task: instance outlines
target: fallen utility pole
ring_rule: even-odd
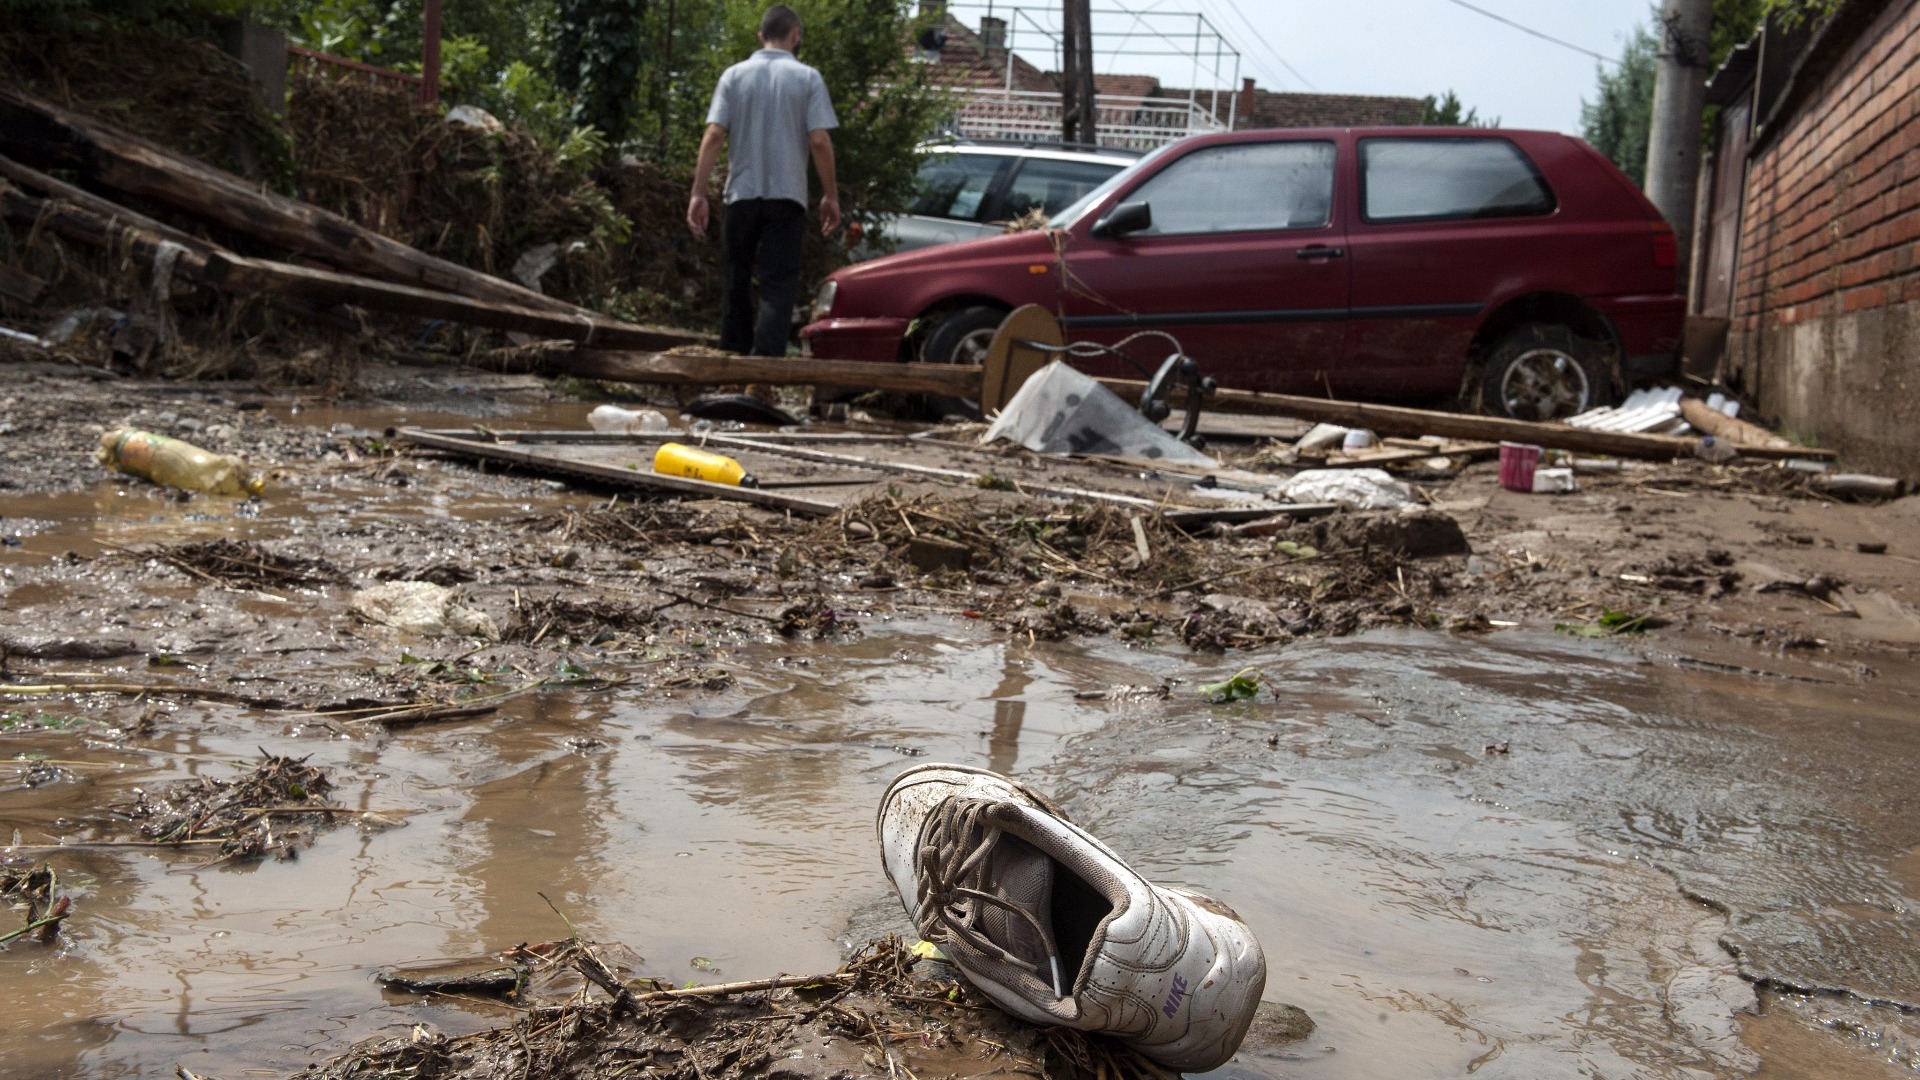
[[[228,291],[301,300],[320,308],[348,304],[398,314],[449,320],[482,327],[528,333],[548,339],[639,349],[667,349],[687,344],[698,336],[637,326],[584,311],[571,315],[514,304],[493,302],[357,276],[218,252],[208,257],[205,281]]]
[[[530,363],[540,372],[621,382],[703,385],[755,382],[777,385],[830,385],[979,398],[983,369],[956,365],[727,356],[668,355],[609,351],[572,351],[539,356]],[[1383,435],[1418,437],[1428,435],[1483,442],[1518,441],[1571,451],[1663,460],[1692,455],[1696,438],[1602,431],[1565,425],[1404,407],[1221,388],[1206,398],[1204,408],[1226,414],[1279,416],[1369,429]],[[1779,445],[1740,445],[1740,452],[1753,458],[1832,457],[1831,451],[1795,446],[1782,440]],[[1147,384],[1138,380],[1097,379],[1128,402],[1137,403]]]
[[[1205,400],[1206,408],[1224,413],[1280,416],[1368,429],[1382,435],[1409,436],[1436,435],[1455,439],[1523,442],[1555,449],[1661,460],[1691,455],[1698,442],[1695,438],[1592,430],[1565,425],[1404,407],[1221,388]],[[1759,458],[1832,456],[1831,452],[1791,446],[1740,446],[1740,453]],[[1136,380],[1099,379],[1101,383],[1125,399],[1137,403],[1147,384]]]
[[[911,393],[929,393],[972,398],[979,394],[982,373],[978,367],[942,364],[850,361],[723,355],[707,356],[588,350],[556,353],[538,357],[533,364],[542,372],[611,381],[696,386],[747,383],[841,386]]]
[[[252,239],[358,274],[390,282],[446,291],[484,301],[555,312],[568,316],[596,317],[584,308],[422,252],[317,207],[267,192],[243,179],[168,150],[143,138],[0,86],[0,147],[32,163],[75,168],[96,184],[180,210]],[[702,344],[705,335],[658,330],[659,335],[677,336],[676,344]]]

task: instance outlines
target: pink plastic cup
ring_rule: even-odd
[[[1534,475],[1543,453],[1542,446],[1504,441],[1500,443],[1500,482],[1504,488],[1515,492],[1532,493],[1534,484]]]

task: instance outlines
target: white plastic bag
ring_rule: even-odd
[[[983,444],[1004,438],[1037,452],[1066,455],[1094,454],[1172,462],[1217,469],[1219,462],[1173,437],[1098,382],[1061,361],[1054,361],[1027,379],[982,438]]]
[[[367,621],[424,636],[466,636],[498,641],[499,631],[487,615],[455,604],[453,590],[429,582],[417,581],[393,581],[355,592],[350,601],[350,609]]]
[[[1299,504],[1314,503],[1334,503],[1351,509],[1364,510],[1394,509],[1417,504],[1417,499],[1412,487],[1379,469],[1323,469],[1300,473],[1277,490],[1280,501]]]

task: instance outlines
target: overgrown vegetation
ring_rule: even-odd
[[[462,0],[444,5],[441,102],[420,108],[403,87],[335,77],[324,67],[294,64],[284,122],[246,91],[248,74],[217,45],[225,21],[241,15],[285,30],[294,44],[402,71],[418,71],[423,0],[14,0],[0,32],[0,79],[334,211],[426,251],[491,273],[534,281],[543,290],[627,319],[709,327],[718,301],[718,239],[694,240],[682,223],[693,161],[712,89],[722,69],[752,53],[763,0]],[[922,65],[909,63],[903,45],[914,29],[913,0],[815,0],[800,5],[806,28],[803,58],[823,72],[842,124],[834,134],[843,212],[849,222],[867,225],[908,205],[917,167],[916,147],[935,129],[943,109]],[[845,244],[809,229],[803,269],[814,278],[844,262]],[[455,105],[475,105],[501,120],[505,130],[443,120]],[[14,252],[14,262],[50,265],[30,253]],[[147,46],[155,35],[175,44],[163,50]],[[0,233],[0,253],[20,242]]]
[[[1637,184],[1644,184],[1660,35],[1656,32],[1663,14],[1656,4],[1643,24],[1637,26],[1625,43],[1617,66],[1599,66],[1594,100],[1582,102],[1582,136],[1612,161]],[[1752,38],[1769,16],[1777,17],[1784,25],[1796,25],[1832,14],[1840,0],[1715,0],[1708,69],[1715,71],[1735,48]],[[1711,138],[1712,116],[1703,127],[1703,138]]]
[[[1596,100],[1582,102],[1582,134],[1585,139],[1623,171],[1637,185],[1644,185],[1656,66],[1657,40],[1646,24],[1636,27],[1622,52],[1619,66],[1599,68]]]

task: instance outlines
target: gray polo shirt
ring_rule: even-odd
[[[728,130],[729,173],[724,200],[729,203],[742,199],[787,199],[806,205],[810,132],[839,126],[822,75],[782,49],[761,48],[748,59],[728,68],[717,83],[707,121]]]

